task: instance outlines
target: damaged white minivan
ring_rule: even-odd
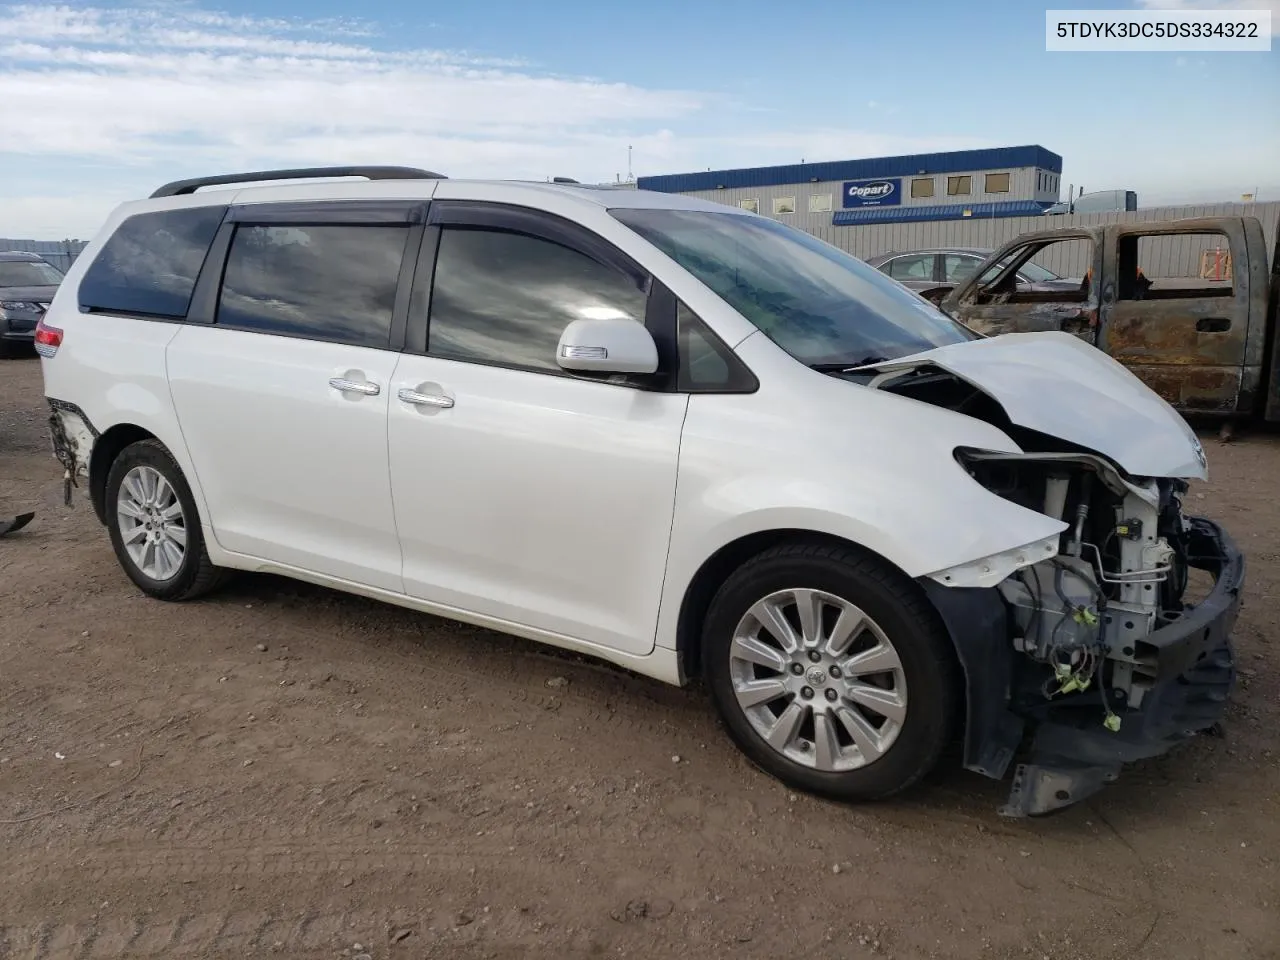
[[[1206,478],[1205,453],[1183,418],[1110,357],[1066,333],[979,337],[862,261],[789,226],[736,209],[680,196],[556,183],[454,181],[424,170],[376,167],[264,171],[175,182],[118,209],[68,273],[37,332],[56,454],[70,488],[84,487],[126,574],[149,596],[182,601],[211,591],[231,570],[270,571],[582,652],[672,684],[702,679],[734,742],[761,768],[794,787],[849,800],[886,797],[916,782],[960,739],[965,767],[1012,783],[1006,815],[1033,816],[1076,802],[1116,776],[1124,763],[1158,754],[1218,721],[1235,678],[1230,638],[1244,578],[1244,559],[1222,528],[1182,511],[1188,480]],[[1192,568],[1212,583],[1193,604],[1186,590]]]

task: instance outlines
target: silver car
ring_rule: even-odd
[[[867,259],[867,263],[913,290],[937,302],[958,285],[966,280],[980,268],[993,251],[989,249],[940,247],[906,252],[887,252]],[[1018,272],[1018,282],[1028,290],[1045,292],[1078,289],[1082,281],[1078,278],[1063,278],[1041,266],[1028,262]]]

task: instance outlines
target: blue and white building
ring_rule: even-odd
[[[638,178],[637,188],[695,196],[752,210],[812,232],[821,232],[821,228],[875,224],[1036,216],[1060,198],[1062,157],[1038,145],[665,175]]]

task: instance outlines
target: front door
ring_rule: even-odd
[[[389,416],[390,466],[406,593],[433,603],[638,655],[652,650],[672,522],[680,438],[688,397],[682,394],[566,375],[555,362],[559,334],[572,319],[589,317],[646,319],[648,277],[612,262],[604,245],[580,228],[531,212],[436,202],[411,297],[408,345],[393,378]]]
[[[207,506],[214,539],[225,550],[302,570],[397,592],[402,591],[399,544],[393,515],[387,457],[387,414],[392,375],[399,356],[390,343],[399,274],[406,249],[423,229],[404,223],[334,224],[337,213],[325,212],[326,223],[282,222],[265,208],[258,214],[269,223],[240,222],[234,227],[213,322],[184,325],[167,349],[168,374],[174,405]]]
[[[963,282],[944,299],[942,307],[945,312],[979,333],[989,336],[1019,332],[1065,331],[1096,344],[1098,292],[1095,280],[1100,266],[1100,246],[1090,232],[1082,231],[1077,234],[1055,233],[1049,237],[1032,235],[991,255],[980,270]],[[1018,272],[1027,263],[1033,260],[1051,269],[1064,279],[1052,284],[1043,284],[1036,288],[1019,281]]]

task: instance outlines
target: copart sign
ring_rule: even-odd
[[[882,178],[880,179],[849,181],[843,183],[843,208],[901,205],[901,180],[897,178]]]

